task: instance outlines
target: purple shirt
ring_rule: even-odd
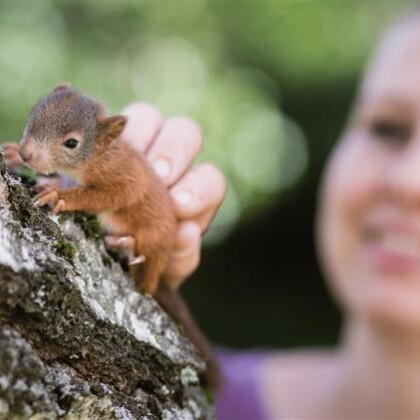
[[[216,396],[216,411],[218,420],[267,420],[268,417],[263,408],[258,389],[259,385],[257,375],[259,365],[268,355],[268,351],[247,351],[243,352],[221,349],[217,349],[217,357],[223,373],[224,379],[224,384],[223,388]]]

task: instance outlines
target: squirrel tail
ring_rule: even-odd
[[[206,370],[203,376],[200,378],[204,386],[208,387],[214,391],[222,388],[222,374],[218,363],[213,353],[210,345],[207,339],[201,331],[191,314],[184,300],[178,291],[171,288],[161,281],[154,296],[156,300],[160,305],[169,315],[182,329],[186,337],[193,343],[200,353],[206,363]]]

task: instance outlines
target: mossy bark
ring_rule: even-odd
[[[35,208],[25,187],[7,172],[3,156],[0,149],[0,418],[65,418],[69,419],[102,418],[158,418],[179,419],[214,418],[214,411],[197,379],[205,367],[195,349],[153,299],[139,294],[133,288],[131,281],[107,253],[98,235],[86,236],[86,226],[80,223],[80,217],[66,214],[56,218],[47,211]]]

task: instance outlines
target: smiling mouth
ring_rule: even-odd
[[[389,229],[376,229],[372,228],[366,230],[364,234],[364,241],[366,245],[370,259],[374,262],[374,265],[381,269],[402,272],[420,269],[420,240],[419,236],[409,232],[404,232],[399,230]]]
[[[375,243],[392,252],[398,253],[417,258],[420,258],[420,239],[416,236],[410,234],[391,232],[382,232],[378,230],[372,230],[367,231],[365,236],[366,240],[370,243]]]

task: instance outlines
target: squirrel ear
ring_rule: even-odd
[[[67,90],[69,90],[71,89],[70,85],[66,83],[61,83],[63,84],[60,84],[54,88],[53,92],[59,92]]]
[[[117,138],[121,134],[125,127],[127,122],[127,117],[120,115],[114,116],[106,118],[99,123],[100,129],[102,136],[108,138],[108,140],[113,140]]]

